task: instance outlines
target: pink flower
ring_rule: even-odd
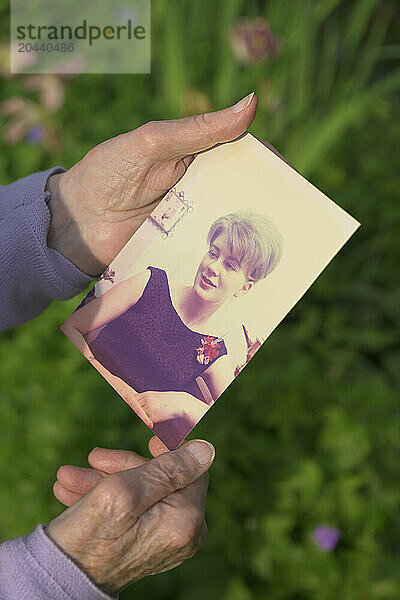
[[[279,49],[281,44],[279,39],[274,35],[267,20],[261,17],[251,20],[243,19],[239,20],[231,32],[230,37],[231,46],[235,54],[239,60],[245,63],[251,63],[264,61],[275,56]]]
[[[207,365],[216,358],[217,358],[219,354],[221,338],[214,338],[211,336],[207,336],[201,339],[202,345],[196,349],[197,355],[197,361],[201,364]]]
[[[84,68],[86,60],[81,57],[77,56],[62,61],[59,68],[64,70],[62,74],[42,74],[18,75],[19,80],[25,89],[35,92],[38,100],[34,101],[19,96],[10,98],[0,103],[0,113],[8,119],[3,130],[3,139],[6,144],[14,144],[24,139],[28,144],[41,145],[49,152],[57,151],[61,146],[61,134],[55,114],[63,106],[65,94],[65,88],[72,76],[71,73],[78,72]],[[0,73],[11,78],[15,77],[9,71],[10,45],[0,44]],[[37,57],[36,51],[22,54],[31,58],[24,58],[24,63],[21,67],[29,68]]]
[[[39,74],[37,75],[31,75],[26,77],[24,84],[27,89],[38,92],[40,104],[50,112],[55,112],[63,105],[65,90],[65,86],[60,77],[50,74],[43,75]]]
[[[50,152],[58,150],[61,144],[60,133],[56,121],[51,113],[57,109],[62,101],[63,95],[57,92],[58,84],[51,80],[45,81],[49,76],[29,76],[23,81],[29,89],[34,89],[38,91],[41,97],[41,102],[36,102],[20,97],[13,97],[0,103],[0,113],[8,119],[3,131],[3,139],[6,144],[14,144],[23,139],[32,144],[40,144]]]
[[[25,138],[28,143],[33,144],[41,144],[49,151],[58,150],[60,143],[59,132],[55,124],[48,116],[40,105],[34,102],[18,97],[14,97],[0,103],[0,113],[8,118],[8,120],[3,131],[3,139],[6,144],[12,145]]]
[[[0,103],[0,114],[9,118],[3,130],[3,139],[6,144],[14,144],[25,137],[31,126],[37,125],[40,118],[40,111],[37,105],[32,101],[19,97],[13,97]]]

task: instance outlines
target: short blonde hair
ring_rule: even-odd
[[[248,210],[245,210],[219,217],[210,227],[207,238],[210,246],[216,238],[225,233],[227,234],[228,248],[232,257],[236,259],[245,272],[248,279],[255,283],[264,278],[276,268],[280,261],[283,248],[283,237],[272,222],[264,216]]]

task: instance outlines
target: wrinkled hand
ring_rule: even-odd
[[[238,105],[219,111],[176,120],[149,122],[135,130],[115,137],[100,144],[88,152],[81,160],[65,173],[53,175],[48,179],[48,188],[51,193],[49,204],[51,222],[48,240],[49,247],[55,248],[83,271],[94,276],[100,274],[113,259],[156,206],[165,193],[177,183],[193,160],[196,154],[217,144],[232,140],[244,133],[254,118],[258,99],[254,96],[245,98]]]
[[[145,464],[149,459],[133,451],[102,448],[95,448],[88,454],[88,461],[90,468],[78,467],[74,465],[64,465],[59,468],[57,472],[57,479],[53,486],[53,491],[56,498],[63,504],[69,507],[94,489],[100,481],[109,474],[121,471]],[[150,438],[148,445],[151,456],[156,457],[169,450],[158,437],[154,436]]]
[[[214,456],[214,449],[209,443],[196,440],[183,445],[175,451],[164,453],[149,461],[133,452],[96,449],[89,455],[89,462],[96,468],[83,470],[71,466],[60,468],[54,489],[55,495],[71,506],[47,526],[46,533],[93,580],[95,584],[109,594],[116,594],[131,583],[148,575],[164,572],[177,566],[196,553],[206,537],[204,510],[208,479],[207,469],[211,466]],[[165,451],[163,444],[158,440],[151,442],[153,454]],[[203,452],[203,458],[200,463],[189,451],[196,447]]]

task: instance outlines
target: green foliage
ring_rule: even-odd
[[[23,141],[1,148],[0,177],[2,184],[56,163],[69,167],[96,143],[149,120],[179,117],[185,110],[187,89],[205,93],[213,110],[232,103],[254,89],[259,97],[259,110],[251,132],[272,142],[300,171],[362,223],[362,227],[266,343],[249,366],[196,428],[195,436],[212,440],[218,454],[211,472],[207,509],[208,539],[200,554],[174,571],[142,580],[121,594],[121,600],[146,596],[154,599],[209,600],[394,600],[400,597],[399,565],[399,487],[398,483],[400,351],[398,343],[400,327],[398,270],[400,262],[398,184],[399,109],[395,94],[400,85],[400,72],[393,59],[400,54],[395,42],[394,2],[370,0],[269,0],[227,0],[194,2],[155,0],[152,7],[152,75],[79,75],[68,84],[64,104],[55,116],[64,145],[51,155],[40,146],[29,146]],[[1,403],[0,502],[0,539],[28,533],[39,522],[46,523],[63,510],[50,491],[58,467],[68,462],[84,466],[86,456],[93,446],[129,448],[145,453],[149,434],[145,427],[59,331],[59,326],[81,299],[53,303],[41,317],[0,336]],[[229,31],[240,16],[252,17],[263,14],[282,43],[278,55],[262,63],[243,65],[235,58],[229,43]],[[313,528],[322,523],[339,528],[341,536],[336,549],[323,553],[312,540]],[[23,85],[23,76],[0,81],[0,101],[15,95],[35,98]],[[7,35],[5,2],[0,2],[0,31]]]

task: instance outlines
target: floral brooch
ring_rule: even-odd
[[[207,365],[219,356],[221,346],[222,338],[215,338],[211,336],[207,336],[201,339],[202,345],[196,349],[197,354],[196,359],[201,364]]]

